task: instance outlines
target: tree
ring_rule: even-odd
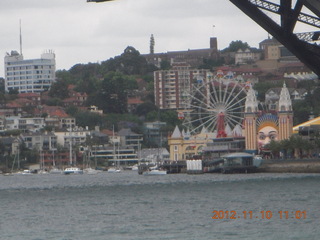
[[[293,122],[294,120],[294,125],[297,125],[301,123],[305,122],[309,120],[310,113],[312,112],[312,107],[304,100],[300,100],[298,101],[294,101],[293,104],[292,108],[294,109],[294,117]]]
[[[111,71],[118,72],[120,72],[126,75],[142,75],[146,74],[149,68],[149,66],[145,58],[142,56],[140,54],[136,49],[130,46],[128,46],[121,55],[114,58],[112,58],[106,61],[101,63],[102,70],[105,74]]]
[[[227,48],[223,49],[222,52],[235,52],[239,50],[240,49],[245,49],[250,48],[249,44],[247,42],[243,42],[240,40],[235,40],[237,41],[232,41]]]
[[[77,124],[78,125],[84,127],[88,127],[92,130],[95,126],[99,126],[104,127],[105,121],[103,116],[96,113],[93,113],[85,111],[77,111],[73,116],[75,117]]]
[[[55,82],[51,85],[51,87],[49,91],[49,96],[55,98],[64,99],[68,97],[69,96],[68,85],[66,81],[62,80],[59,80]]]
[[[154,111],[158,111],[157,105],[156,107],[153,103],[149,102],[144,102],[146,103],[143,103],[137,106],[136,111],[135,109],[135,114],[137,114],[139,116],[145,116],[150,112]]]
[[[273,156],[275,157],[279,157],[280,154],[279,154],[283,147],[283,144],[281,142],[273,140],[271,140],[270,143],[269,142],[266,146],[266,148],[271,150]]]
[[[111,72],[105,76],[104,80],[100,84],[99,89],[93,96],[92,94],[88,100],[89,104],[95,104],[106,113],[123,113],[127,112],[127,91],[130,84],[130,78],[119,72]]]
[[[161,70],[169,70],[171,67],[171,65],[169,61],[165,60],[163,60],[162,62],[161,60],[160,66]]]

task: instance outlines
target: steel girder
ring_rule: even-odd
[[[320,19],[316,17],[307,14],[301,13],[301,10],[304,5],[312,11],[312,9],[317,10],[315,13],[318,17],[320,12],[319,0],[297,0],[294,8],[292,8],[292,0],[280,0],[280,4],[276,4],[269,1],[259,0],[228,0],[230,1],[258,24],[273,36],[301,61],[320,77],[320,48],[318,45],[309,43],[302,40],[295,34],[293,32],[296,22],[298,21],[320,28]],[[280,15],[281,23],[277,23],[264,13],[261,9],[273,12]],[[315,34],[313,38],[320,37]]]

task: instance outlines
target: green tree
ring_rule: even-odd
[[[146,115],[150,112],[154,111],[158,111],[158,107],[153,104],[154,103],[148,102],[144,102],[146,103],[143,103],[137,106],[136,111],[135,109],[135,114],[139,115],[137,116],[142,116],[146,117]]]
[[[165,60],[161,61],[160,65],[160,69],[163,70],[167,70],[171,69],[171,65],[169,61]]]
[[[142,56],[140,54],[136,49],[130,46],[128,46],[121,55],[114,58],[112,58],[106,61],[101,64],[102,70],[105,74],[111,71],[117,72],[120,72],[126,75],[143,75],[147,73],[149,68],[148,64],[145,58]]]
[[[68,97],[69,97],[68,85],[66,81],[62,80],[59,80],[55,82],[51,85],[51,87],[49,91],[49,96],[55,98],[64,99]]]
[[[73,116],[75,117],[77,124],[78,125],[84,127],[89,127],[89,129],[92,129],[96,126],[105,127],[105,121],[103,116],[96,113],[93,113],[85,111],[77,111]]]
[[[232,41],[227,48],[223,49],[222,52],[235,52],[239,50],[240,49],[245,49],[250,48],[249,44],[247,42],[243,42],[240,40],[235,40],[237,41]]]
[[[267,148],[271,150],[273,156],[275,157],[279,157],[281,155],[279,154],[283,147],[283,144],[279,141],[271,140],[270,143],[267,144],[266,147]]]
[[[294,109],[294,117],[293,119],[294,123],[292,124],[296,125],[300,124],[304,122],[308,121],[310,114],[312,111],[312,106],[311,106],[306,102],[308,101],[303,100],[299,100],[297,101],[293,101],[293,104],[292,108]]]
[[[90,96],[88,100],[89,104],[95,104],[106,113],[123,113],[127,112],[127,91],[130,85],[130,78],[119,72],[110,72],[105,76],[104,80],[100,83],[99,90],[95,94]]]

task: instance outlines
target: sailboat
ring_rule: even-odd
[[[107,172],[110,173],[120,173],[121,171],[119,164],[119,160],[116,161],[116,156],[115,145],[114,130],[114,125],[113,128],[113,158],[116,163],[116,167],[113,167],[109,168]],[[118,145],[118,155],[119,153],[119,143]]]
[[[83,155],[84,157],[83,162],[86,163],[86,168],[83,169],[83,173],[88,174],[96,174],[102,171],[95,169],[93,169],[90,165],[90,160],[88,156],[87,150],[86,150],[84,155]],[[95,153],[95,157],[96,159],[96,155]],[[96,161],[95,162],[96,164]]]
[[[11,170],[11,174],[9,174],[7,175],[12,175],[12,174],[17,175],[32,175],[31,171],[29,169],[25,169],[22,171],[20,171],[13,173],[15,163],[17,160],[17,168],[19,171],[20,167],[20,152],[18,147],[17,153],[14,158],[14,159]]]
[[[45,170],[44,165],[44,155],[43,151],[40,150],[40,171],[39,169],[38,174],[47,174],[49,173]]]
[[[83,169],[82,171],[79,167],[73,166],[71,165],[73,165],[72,156],[73,158],[72,151],[72,136],[71,132],[72,133],[71,129],[72,129],[70,125],[70,133],[69,150],[69,155],[70,167],[64,168],[66,169],[62,172],[67,175],[74,174],[83,174]]]
[[[55,159],[54,151],[57,149],[52,149],[52,167],[49,172],[51,174],[62,174],[63,172],[60,168],[59,170],[56,166]]]

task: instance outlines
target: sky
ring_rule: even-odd
[[[20,51],[19,25],[21,19],[22,45],[22,51],[25,59],[31,59],[40,58],[41,54],[48,50],[53,50],[56,56],[56,62],[57,70],[69,69],[77,63],[94,63],[104,61],[122,54],[126,46],[132,46],[142,54],[147,54],[150,50],[150,35],[154,34],[155,44],[154,49],[156,53],[193,49],[209,48],[209,38],[215,36],[218,40],[218,49],[227,48],[232,41],[239,40],[246,42],[252,47],[258,47],[259,43],[268,37],[267,32],[237,8],[228,0],[118,0],[110,2],[96,3],[88,3],[84,0],[0,0],[0,7],[0,63],[0,77],[4,77],[4,55],[12,50]]]

